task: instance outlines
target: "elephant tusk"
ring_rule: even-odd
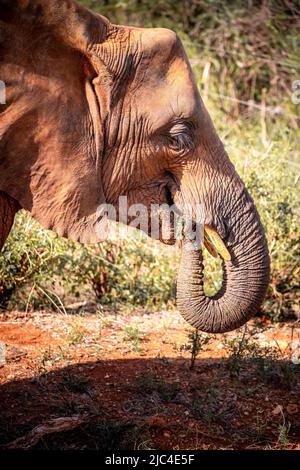
[[[210,226],[205,225],[204,228],[204,244],[206,248],[213,257],[217,257],[219,253],[222,258],[226,261],[230,261],[231,260],[231,256],[223,241],[216,231],[209,227]]]
[[[207,250],[212,256],[216,258],[218,257],[218,253],[208,237],[208,236],[205,230],[204,233],[204,245]]]

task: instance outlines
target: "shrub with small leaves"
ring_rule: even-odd
[[[191,357],[190,360],[190,369],[192,370],[194,367],[196,359],[198,355],[203,349],[204,346],[208,344],[211,340],[211,336],[201,333],[198,332],[200,331],[196,329],[192,329],[188,334],[188,342],[183,345],[180,348],[181,351],[186,351],[190,352]]]

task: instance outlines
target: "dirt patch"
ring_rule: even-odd
[[[248,329],[224,335],[212,336],[201,344],[194,369],[190,371],[192,343],[190,330],[177,312],[114,314],[107,313],[95,314],[80,311],[80,314],[62,315],[46,312],[40,312],[23,317],[17,312],[6,314],[5,319],[0,325],[0,339],[2,347],[2,360],[0,364],[0,445],[5,446],[22,436],[30,447],[45,449],[248,449],[300,449],[299,360],[300,331],[293,325],[249,325]],[[42,429],[44,433],[28,444],[29,437]]]

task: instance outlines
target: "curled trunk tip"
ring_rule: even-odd
[[[183,241],[182,253],[177,282],[177,305],[184,318],[193,326],[203,331],[211,333],[223,333],[238,328],[248,321],[258,310],[264,298],[268,286],[270,265],[267,245],[260,228],[260,234],[249,253],[237,256],[238,246],[229,248],[232,260],[223,262],[223,282],[220,291],[212,297],[207,297],[204,292],[203,283],[203,259],[201,250],[195,250],[191,242],[187,240]]]

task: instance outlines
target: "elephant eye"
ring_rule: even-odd
[[[171,137],[170,141],[169,146],[172,150],[181,152],[182,151],[190,147],[190,143],[188,137],[188,136],[183,135],[179,135],[175,137]]]
[[[188,126],[180,123],[181,124],[176,124],[170,129],[168,141],[169,141],[169,148],[174,151],[181,153],[186,152],[192,149],[193,145],[193,141],[192,137],[191,132]]]

